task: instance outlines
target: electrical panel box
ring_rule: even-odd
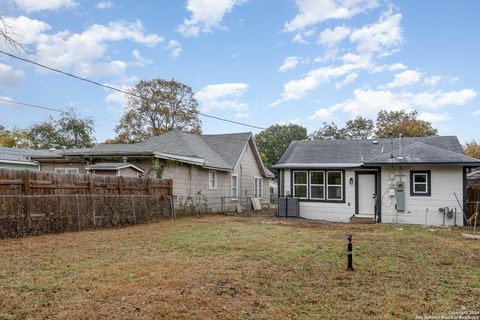
[[[402,181],[396,183],[395,195],[396,201],[396,207],[397,211],[405,211],[405,187],[404,182],[400,182]]]

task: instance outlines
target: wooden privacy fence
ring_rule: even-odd
[[[475,213],[477,209],[480,211],[480,205],[479,203],[477,207],[477,202],[480,202],[480,185],[476,186],[468,186],[467,189],[467,209],[466,211],[467,215],[467,219],[468,219]]]
[[[167,217],[175,217],[175,212],[172,194],[173,190],[173,184],[171,179],[160,179],[112,176],[103,176],[76,174],[60,174],[45,172],[0,169],[0,238],[83,230],[87,229],[112,227],[146,222]]]
[[[61,174],[46,172],[23,170],[0,169],[0,195],[69,195],[73,194],[98,195],[143,195],[172,196],[173,190],[173,184],[171,179],[160,179],[114,176],[89,175],[79,174]]]

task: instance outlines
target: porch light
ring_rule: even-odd
[[[350,185],[353,185],[354,181],[352,176],[349,181]]]

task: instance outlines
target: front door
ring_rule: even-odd
[[[357,181],[358,181],[356,193],[358,201],[357,211],[356,214],[361,215],[374,216],[375,212],[376,190],[376,173],[359,173],[357,177]]]

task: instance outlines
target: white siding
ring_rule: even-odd
[[[456,225],[463,225],[463,215],[454,194],[455,192],[461,204],[463,200],[463,171],[461,167],[426,167],[405,168],[401,169],[396,167],[394,172],[391,167],[382,168],[382,223],[389,223],[421,224],[434,225],[443,225],[443,214],[438,209],[442,207],[456,208],[457,212]],[[410,170],[431,170],[431,196],[410,196]],[[402,174],[402,180],[405,181],[405,211],[396,211],[395,206],[395,197],[390,198],[388,191],[391,180],[390,179],[391,174],[395,174],[395,182],[400,179],[400,174]],[[445,225],[454,225],[454,218],[450,219],[446,218]]]
[[[349,185],[349,179],[355,176],[354,170],[348,168],[345,172],[345,203],[319,202],[313,202],[300,201],[300,216],[304,218],[330,221],[337,222],[347,222],[355,212],[355,194],[354,185]],[[288,187],[290,190],[290,171],[287,179],[287,172],[285,175],[285,180],[288,181]]]

